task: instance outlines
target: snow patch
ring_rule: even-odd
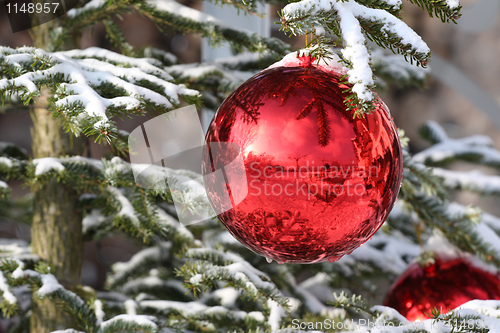
[[[3,274],[2,270],[1,272],[0,270],[0,291],[3,293],[2,296],[8,303],[13,304],[17,303],[17,298],[11,293],[9,289],[9,285],[7,284],[7,280]]]
[[[103,305],[101,300],[96,299],[94,302],[95,313],[96,319],[96,325],[100,325],[103,321],[105,316],[105,314],[103,310]]]
[[[58,282],[54,275],[50,274],[40,274],[40,278],[42,282],[42,287],[37,291],[37,295],[41,297],[47,296],[47,295],[52,293],[60,289],[63,289],[63,286],[60,284]]]
[[[53,170],[59,172],[65,171],[65,167],[60,163],[59,159],[50,157],[46,157],[46,158],[35,159],[34,158],[33,163],[36,167],[35,172],[35,176],[39,176]]]
[[[198,274],[194,275],[194,276],[190,278],[189,282],[194,285],[200,284],[198,283],[202,280],[203,276],[202,274]]]
[[[131,299],[129,299],[124,302],[124,306],[127,314],[130,315],[137,315],[137,302]]]
[[[11,168],[13,166],[12,163],[11,159],[10,159],[6,157],[0,157],[0,164],[4,164],[5,165],[9,168]]]
[[[101,210],[97,209],[92,209],[92,211],[83,218],[82,223],[83,233],[87,232],[88,230],[96,227],[106,220],[106,217],[101,214]]]
[[[125,322],[134,323],[138,325],[148,327],[151,331],[156,331],[158,325],[153,321],[157,318],[153,316],[143,315],[133,315],[123,314],[114,317],[111,319],[102,323],[100,326],[103,331],[106,327],[113,323],[117,321],[121,321]]]
[[[282,318],[286,316],[286,313],[282,307],[276,302],[270,299],[268,299],[267,304],[270,309],[270,315],[269,313],[268,323],[270,326],[272,330],[276,330],[280,328],[281,324]]]
[[[460,7],[460,3],[459,0],[446,0],[446,2],[448,6],[450,9],[454,9],[458,7],[459,5]]]
[[[115,188],[116,187],[109,186],[108,191],[115,196],[115,198],[120,202],[121,208],[117,215],[121,217],[125,217],[129,219],[136,227],[141,227],[139,219],[136,214],[135,210],[131,202],[123,194],[123,190]]]

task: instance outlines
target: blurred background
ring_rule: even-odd
[[[500,0],[462,0],[463,16],[456,25],[443,23],[437,18],[431,18],[417,7],[404,0],[403,20],[416,31],[431,48],[433,55],[430,65],[432,73],[426,90],[390,86],[381,96],[388,106],[397,126],[405,131],[410,140],[410,149],[414,154],[429,145],[418,137],[418,129],[425,122],[433,120],[443,125],[450,137],[456,138],[478,134],[488,135],[494,140],[496,149],[500,148]],[[201,36],[179,34],[174,31],[161,32],[149,21],[136,14],[130,14],[118,22],[132,46],[141,47],[149,45],[173,53],[181,63],[198,62],[203,57]],[[82,275],[83,283],[98,289],[103,288],[105,274],[112,262],[128,260],[141,246],[117,234],[96,244],[87,244],[85,248],[85,259]],[[29,111],[25,108],[0,114],[0,141],[12,142],[30,152],[31,141],[30,132],[31,122]],[[28,30],[12,34],[4,6],[0,4],[0,45],[12,47],[28,46],[32,45]],[[279,31],[278,5],[266,7],[268,33],[289,43],[297,50],[306,44],[303,37],[289,38]],[[480,197],[474,194],[461,193],[457,200],[462,203],[476,205],[493,214],[500,214],[500,206],[495,197]],[[105,38],[105,31],[103,25],[98,25],[93,29],[87,29],[81,42],[81,49],[96,46],[113,50],[112,46]],[[0,211],[0,238],[20,238],[29,241],[29,226],[11,222],[1,217]],[[130,131],[148,119],[143,117],[127,121],[117,121],[119,128]],[[88,156],[99,159],[110,152],[108,148],[91,144]],[[12,183],[15,196],[29,195],[29,189]],[[204,3],[187,0],[182,0],[182,4],[201,10]],[[458,163],[453,167],[463,171],[470,169],[466,163]],[[490,175],[493,171],[485,168],[480,170]],[[226,15],[228,20],[233,17],[223,11],[221,19]],[[210,8],[211,13],[217,9]]]

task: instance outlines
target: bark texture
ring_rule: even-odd
[[[82,213],[79,207],[79,194],[68,184],[61,184],[54,177],[49,183],[34,189],[34,200],[32,230],[32,245],[34,253],[38,254],[42,260],[49,262],[54,268],[53,273],[62,285],[69,289],[80,283],[83,252],[82,225]],[[33,121],[32,136],[32,146],[34,158],[70,156],[75,155],[82,155],[85,146],[83,138],[76,138],[66,132],[60,127],[58,119],[53,119],[53,113],[47,110],[47,99],[50,91],[45,90],[31,111]],[[30,324],[30,333],[46,333],[71,327],[76,328],[72,319],[57,306],[54,301],[47,299],[39,300],[34,297],[33,308]]]

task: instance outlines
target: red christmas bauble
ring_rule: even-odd
[[[484,300],[491,299],[500,299],[500,279],[498,274],[493,274],[470,264],[467,260],[460,258],[446,260],[437,258],[434,263],[422,266],[418,263],[412,264],[400,278],[391,287],[385,299],[384,304],[395,309],[410,321],[420,321],[428,319],[432,308],[442,309],[443,314],[471,300],[478,299]]]
[[[377,97],[374,103],[374,111],[363,117],[354,117],[354,110],[346,110],[347,85],[343,84],[340,72],[318,67],[311,61],[303,61],[300,66],[270,68],[259,73],[237,88],[223,103],[217,112],[205,138],[208,148],[203,157],[203,170],[205,185],[211,204],[220,220],[234,237],[255,252],[280,263],[313,263],[327,260],[334,261],[351,252],[370,238],[384,222],[395,202],[402,179],[402,158],[399,137],[386,105]]]

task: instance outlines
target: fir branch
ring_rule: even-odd
[[[395,1],[391,1],[391,3],[390,4],[388,0],[354,0],[364,6],[375,9],[380,9],[388,12],[394,16],[399,17],[401,14],[403,6],[401,0]]]
[[[372,51],[372,68],[375,75],[378,79],[381,79],[390,83],[395,83],[398,87],[414,86],[421,89],[426,87],[429,74],[429,70],[426,68],[418,67],[407,62],[399,55],[385,55],[381,52]],[[377,87],[381,87],[383,82],[377,81]]]
[[[112,230],[114,226],[114,222],[110,217],[106,217],[101,214],[101,209],[92,209],[90,213],[85,216],[82,221],[82,229],[84,236],[84,240],[91,240],[98,241],[102,237],[107,234]]]
[[[131,57],[135,57],[136,53],[132,45],[129,44],[124,34],[118,24],[112,20],[108,19],[103,21],[104,26],[106,30],[106,37],[110,40],[114,47],[119,48],[123,55]]]
[[[18,310],[17,299],[14,295],[10,290],[7,280],[4,275],[0,269],[0,289],[2,300],[0,303],[0,309],[4,317],[8,318],[16,314]]]
[[[30,48],[13,49],[3,48],[0,53],[0,61],[8,62],[12,66],[23,69],[11,79],[0,79],[0,96],[4,99],[14,92],[27,104],[39,94],[41,86],[46,85],[56,92],[51,100],[52,108],[56,115],[63,115],[66,121],[66,127],[76,135],[83,133],[88,136],[93,136],[99,141],[115,142],[118,136],[116,127],[110,117],[117,116],[127,116],[137,113],[143,113],[147,108],[160,113],[179,105],[181,99],[194,103],[200,93],[171,83],[172,77],[158,66],[160,62],[153,59],[139,59],[128,57],[106,50],[95,48],[49,53],[42,50]],[[31,67],[29,71],[23,70],[28,65],[21,65],[28,62]]]
[[[19,147],[12,143],[8,142],[1,142],[0,140],[0,156],[3,156],[13,158],[20,160],[27,160],[28,158],[28,152],[24,149]]]
[[[420,136],[428,141],[433,144],[435,144],[443,142],[448,140],[449,138],[445,131],[444,130],[437,122],[433,121],[428,121],[428,122],[419,128],[419,132]]]
[[[194,291],[204,285],[208,286],[215,281],[224,281],[228,285],[242,290],[246,292],[248,296],[255,299],[260,298],[271,299],[286,308],[287,306],[287,300],[265,274],[255,268],[238,256],[235,256],[210,249],[197,249],[195,250],[190,250],[184,254],[188,256],[194,252],[198,253],[206,251],[212,254],[216,253],[224,258],[228,258],[232,263],[223,266],[217,265],[205,260],[190,261],[179,269],[178,274],[182,276],[186,279],[186,285]]]
[[[145,48],[139,51],[139,56],[146,58],[151,58],[160,61],[161,65],[167,67],[167,66],[171,66],[179,62],[176,56],[171,53],[167,52],[163,50],[157,49],[153,47],[145,47]]]
[[[460,11],[462,7],[459,5],[451,5],[452,2],[447,0],[434,0],[430,1],[426,0],[408,0],[412,3],[417,5],[428,12],[429,16],[431,17],[434,15],[441,19],[444,22],[449,22],[450,20],[456,24],[456,21],[461,15]]]
[[[162,300],[146,300],[139,303],[144,312],[159,314],[164,316],[168,316],[173,320],[177,321],[182,320],[194,328],[199,328],[200,324],[210,331],[217,331],[211,330],[201,323],[211,322],[213,328],[217,327],[219,332],[223,327],[227,331],[247,332],[250,330],[265,327],[267,326],[262,313],[256,311],[250,312],[230,310],[221,306],[214,306],[210,307],[199,302],[181,302]]]
[[[219,58],[214,60],[215,64],[222,66],[225,69],[241,71],[245,72],[248,71],[259,71],[263,69],[261,68],[266,68],[273,64],[278,60],[277,55],[268,51],[258,53],[235,55],[231,57],[225,58]]]
[[[67,12],[67,18],[65,25],[69,31],[78,31],[88,26],[94,25],[97,22],[107,20],[115,15],[125,13],[129,11],[131,5],[142,2],[142,0],[125,0],[119,1],[91,0],[80,8],[73,8]]]
[[[432,173],[444,179],[444,185],[451,190],[466,190],[485,195],[500,195],[500,176],[492,175],[486,175],[477,170],[465,172],[449,170],[435,167]]]
[[[161,266],[170,267],[172,263],[170,261],[172,258],[170,254],[171,242],[162,242],[155,246],[147,248],[135,254],[128,262],[122,263],[115,263],[113,266],[113,273],[108,276],[107,285],[109,289],[116,289],[125,283],[130,279],[141,275],[153,268]]]
[[[488,232],[483,226],[476,226],[479,214],[476,210],[470,210],[463,212],[450,213],[449,204],[431,196],[427,196],[419,192],[415,193],[408,191],[408,186],[403,179],[403,185],[400,192],[401,199],[403,199],[408,210],[416,212],[420,220],[424,222],[428,227],[439,229],[448,240],[462,250],[471,253],[475,254],[484,261],[492,263],[496,266],[500,268],[500,259],[499,252],[490,244],[485,241],[483,236],[487,236]]]
[[[403,176],[407,182],[407,190],[416,193],[420,190],[425,194],[429,196],[436,196],[442,200],[443,200],[449,195],[444,186],[442,178],[435,174],[432,169],[427,167],[418,161],[407,152],[403,150],[404,167]],[[409,186],[410,182],[413,186]]]
[[[6,199],[10,196],[11,190],[7,183],[4,183],[6,182],[0,180],[0,199]]]
[[[62,301],[63,309],[71,314],[76,319],[80,326],[85,329],[88,333],[92,333],[96,331],[95,329],[96,319],[94,312],[90,308],[83,299],[73,292],[66,289],[58,283],[57,279],[51,274],[44,274],[31,270],[24,270],[24,264],[18,260],[18,266],[10,275],[9,279],[11,283],[16,285],[29,284],[36,286],[39,289],[35,292],[35,296],[42,298],[48,297],[52,297]],[[0,266],[0,269],[4,270],[4,266]]]
[[[338,296],[335,292],[334,295],[335,302],[332,302],[332,305],[346,309],[352,308],[356,310],[356,312],[362,311],[367,314],[373,318],[376,318],[377,314],[376,312],[371,310],[371,308],[365,300],[360,296],[354,294],[349,297],[345,292],[341,292]]]
[[[436,122],[429,122],[420,132],[432,142],[436,142],[436,144],[425,150],[414,155],[413,159],[418,162],[433,166],[445,165],[457,160],[461,160],[489,166],[500,169],[500,152],[494,148],[492,141],[489,137],[482,135],[478,135],[457,139],[453,139],[449,138],[441,127]]]
[[[425,67],[430,56],[430,50],[418,35],[401,20],[386,10],[377,8],[371,8],[357,3],[353,0],[345,1],[337,1],[327,4],[317,0],[304,0],[287,5],[280,14],[284,31],[297,35],[312,32],[311,27],[321,27],[324,32],[335,34],[344,45],[342,52],[346,66],[350,68],[346,76],[347,82],[353,85],[350,89],[352,93],[346,103],[349,109],[357,108],[355,116],[360,116],[373,110],[372,101],[374,97],[371,91],[374,84],[372,72],[370,65],[370,56],[366,46],[365,36],[382,47],[404,55],[405,59]],[[313,55],[321,58],[329,55],[321,45],[327,43],[328,37],[319,37],[316,42],[315,49],[322,51]],[[374,5],[374,1],[369,4]]]
[[[100,324],[99,333],[126,332],[136,332],[138,331],[148,333],[156,333],[158,330],[158,326],[155,322],[156,318],[152,316],[140,315],[127,315],[123,314],[114,317]]]
[[[163,279],[158,276],[146,276],[148,277],[134,279],[127,282],[120,288],[122,292],[133,297],[143,293],[154,295],[160,299],[167,299],[181,301],[185,302],[194,300],[194,297],[190,294],[186,293],[186,289],[184,287],[182,282],[178,280],[172,279],[167,280]]]
[[[195,64],[177,65],[169,67],[167,71],[180,82],[188,84],[192,88],[201,91],[208,89],[212,90],[218,94],[228,94],[234,90],[240,85],[255,74],[254,72],[244,72],[236,70],[229,70],[223,66],[216,63],[202,64]]]
[[[277,54],[284,55],[289,52],[289,47],[281,41],[275,38],[264,38],[256,34],[252,34],[246,31],[233,28],[213,17],[204,13],[201,14],[197,11],[170,0],[150,0],[145,3],[140,3],[134,6],[139,12],[149,18],[160,27],[172,27],[190,33],[201,33],[203,37],[208,37],[213,44],[219,43],[223,40],[228,41],[233,49],[240,52],[246,49],[251,52],[258,52],[268,50]],[[198,17],[197,21],[191,18]]]
[[[25,161],[14,158],[0,156],[0,175],[3,179],[8,180],[15,179],[24,180],[26,176],[28,163]]]

